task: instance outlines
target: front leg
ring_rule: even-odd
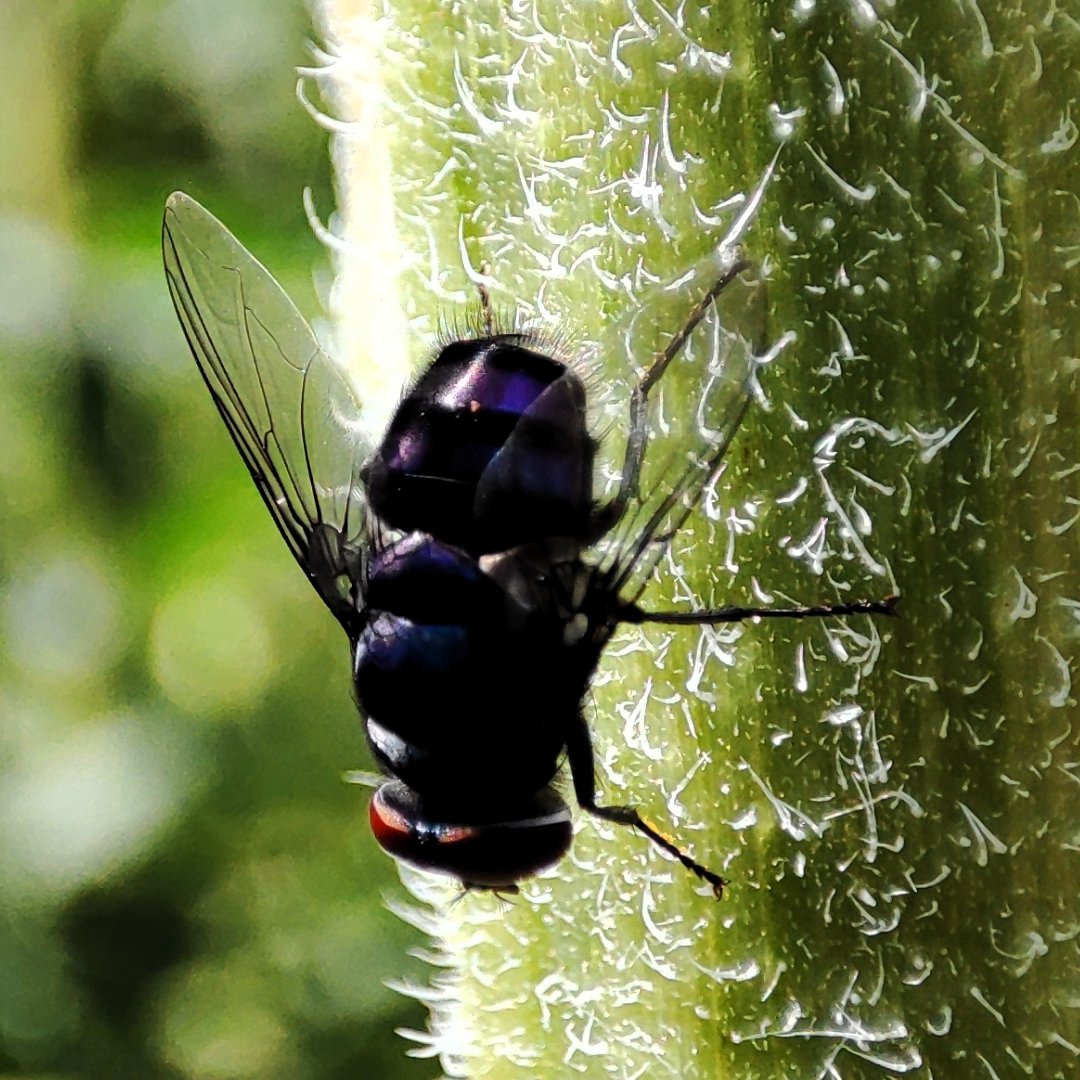
[[[631,806],[601,806],[596,803],[594,757],[590,731],[583,715],[579,712],[571,726],[567,739],[568,760],[577,801],[582,810],[604,820],[634,828],[660,847],[698,877],[710,885],[717,899],[721,898],[725,880],[692,858],[687,851],[648,822]]]

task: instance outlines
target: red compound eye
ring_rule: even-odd
[[[390,781],[374,793],[368,812],[372,831],[380,846],[392,855],[422,869],[459,878],[465,885],[496,889],[507,888],[557,862],[570,847],[572,831],[570,813],[560,795],[549,787],[506,809],[497,820],[442,822],[427,813],[418,795],[399,781]]]

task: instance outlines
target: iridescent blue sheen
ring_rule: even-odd
[[[382,520],[396,529],[428,533],[476,555],[556,536],[582,535],[592,508],[592,472],[595,444],[586,431],[585,392],[579,376],[567,363],[533,350],[521,335],[502,335],[487,339],[455,342],[445,346],[400,405],[379,449],[365,467],[364,480],[372,506]]]
[[[377,611],[391,611],[414,622],[428,624],[476,625],[504,614],[505,600],[503,592],[481,569],[476,560],[460,549],[443,543],[424,533],[414,532],[377,551],[369,564],[367,598],[369,607]]]
[[[448,625],[421,625],[395,614],[380,612],[372,619],[357,638],[354,664],[358,685],[363,676],[375,672],[395,679],[408,678],[430,678],[454,671],[468,658],[470,650],[469,633],[467,627]]]
[[[467,409],[474,411],[479,408],[519,415],[523,414],[549,384],[550,380],[543,380],[530,373],[518,370],[500,370],[491,364],[488,356],[482,355],[466,366],[458,377],[450,379],[436,397],[437,404],[448,409]]]

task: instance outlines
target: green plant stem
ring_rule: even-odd
[[[1075,148],[1080,27],[1062,6],[757,4],[446,5],[396,4],[385,27],[382,70],[406,313],[420,335],[476,296],[463,264],[490,265],[496,304],[565,323],[596,342],[640,303],[651,280],[671,280],[706,256],[737,212],[725,200],[752,187],[783,140],[777,175],[746,243],[749,256],[770,270],[770,336],[795,338],[763,380],[772,411],[754,410],[731,452],[718,520],[682,550],[654,596],[715,606],[755,603],[756,592],[803,604],[903,593],[901,621],[630,631],[604,663],[593,696],[601,781],[613,801],[636,801],[731,881],[721,904],[637,837],[587,821],[568,860],[509,907],[473,896],[436,916],[441,948],[454,972],[433,1023],[446,1068],[473,1077],[637,1076],[718,1077],[1067,1077],[1080,1068],[1076,887],[1080,792],[1073,670],[1080,594],[1076,579],[1080,481],[1077,407],[1080,184]],[[629,385],[634,370],[617,349],[604,351],[603,383]],[[685,369],[677,392],[701,387]],[[673,416],[697,405],[665,399]]]

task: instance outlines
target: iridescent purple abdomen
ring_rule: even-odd
[[[445,345],[399,406],[383,442],[363,472],[369,500],[378,517],[394,529],[432,534],[475,555],[503,550],[547,537],[585,535],[592,507],[592,478],[595,444],[586,431],[585,390],[577,373],[568,364],[533,349],[528,335],[506,334]]]

